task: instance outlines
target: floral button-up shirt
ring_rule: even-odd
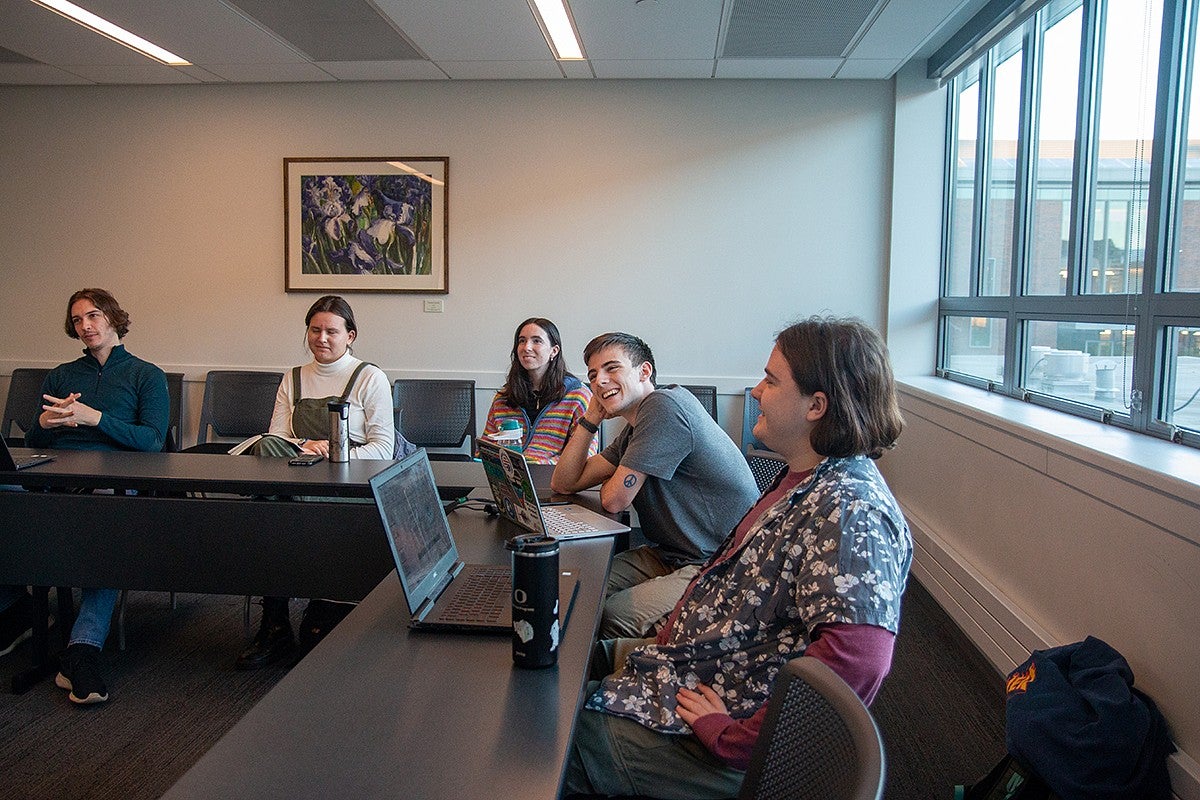
[[[870,624],[897,632],[901,599],[912,557],[912,541],[903,514],[871,458],[826,458],[806,480],[763,512],[739,544],[731,536],[692,586],[664,643],[634,649],[619,672],[605,679],[586,707],[629,718],[664,733],[690,733],[690,728],[677,716],[675,695],[680,686],[710,685],[722,698],[733,718],[747,718],[767,701],[774,677],[785,662],[803,654],[817,625],[828,623]]]

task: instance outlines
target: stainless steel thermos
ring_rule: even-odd
[[[506,546],[512,553],[512,615],[513,619],[512,650],[514,663],[520,667],[534,668],[550,666],[556,663],[558,655],[560,627],[559,612],[559,544],[555,539],[541,534],[527,534],[511,538]]]
[[[341,463],[349,461],[349,438],[348,431],[349,403],[344,401],[330,401],[328,405],[330,420],[329,450],[328,459],[331,462]]]

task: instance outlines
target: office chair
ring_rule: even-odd
[[[225,454],[233,444],[228,442],[208,442],[208,434],[210,426],[215,437],[244,439],[267,431],[272,417],[276,395],[283,376],[281,372],[212,370],[207,372],[196,446],[187,448],[184,452],[215,453]]]
[[[737,800],[881,800],[885,774],[885,759],[882,738],[872,717],[857,695],[836,673],[815,658],[799,657],[785,664],[775,679],[765,717]]]
[[[460,448],[466,440],[470,448],[464,453],[428,452],[430,460],[472,460],[476,447],[475,418],[475,382],[470,380],[398,379],[393,383],[393,405],[403,437],[417,447]]]
[[[765,445],[754,437],[752,431],[759,414],[759,402],[751,395],[752,387],[747,387],[744,392],[743,421],[742,425],[741,444],[743,452],[747,452],[751,450],[766,450]]]
[[[766,490],[787,466],[785,459],[780,454],[767,450],[750,449],[746,454],[746,458],[760,494]]]
[[[707,385],[680,385],[697,397],[701,404],[714,420],[719,423],[717,407],[717,390],[715,386]]]
[[[24,436],[36,422],[36,418],[41,413],[43,381],[50,370],[46,368],[17,368],[12,371],[0,434],[4,436],[10,446],[19,447],[24,446]],[[19,437],[11,436],[11,430],[14,422],[22,433]]]

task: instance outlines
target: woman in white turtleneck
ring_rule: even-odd
[[[328,414],[324,403],[342,395],[355,371],[363,362],[352,354],[350,348],[357,335],[357,328],[350,305],[340,296],[328,295],[316,301],[306,315],[307,345],[314,357],[313,361],[299,368],[300,397],[296,397],[294,369],[285,374],[278,391],[269,433],[279,436],[304,440],[300,447],[302,451],[328,456]],[[395,442],[394,418],[390,383],[382,369],[366,364],[356,378],[346,398],[350,405],[349,425],[350,459],[392,459]],[[313,401],[320,435],[292,418],[300,411],[296,400]]]
[[[277,394],[269,435],[257,440],[251,453],[266,456],[292,456],[297,449],[328,457],[329,401],[343,398],[350,404],[349,421],[350,459],[392,459],[396,442],[390,385],[385,372],[351,355],[350,348],[358,333],[352,310],[342,297],[331,295],[318,299],[308,311],[306,340],[315,360],[285,373]],[[236,668],[243,671],[261,668],[291,655],[297,647],[289,620],[288,597],[262,597],[263,615],[259,633],[237,659]],[[301,645],[310,647],[354,606],[320,599],[309,602],[302,625]]]

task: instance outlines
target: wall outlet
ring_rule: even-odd
[[[444,301],[440,299],[432,300],[426,299],[424,301],[424,305],[423,309],[425,313],[443,313],[444,309]]]

